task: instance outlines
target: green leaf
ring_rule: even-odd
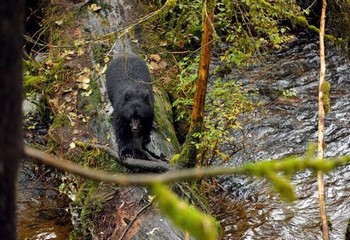
[[[154,195],[156,195],[159,208],[163,215],[167,217],[178,227],[183,230],[188,232],[198,240],[217,240],[217,230],[216,226],[215,221],[212,217],[200,211],[193,206],[187,203],[179,198],[171,191],[164,185],[159,183],[154,183],[152,186],[152,191]]]
[[[288,202],[292,202],[296,199],[295,192],[291,184],[291,181],[285,177],[283,176],[279,176],[276,174],[272,172],[270,173],[269,173],[267,177],[271,182],[275,191],[279,193],[282,200],[284,200]]]

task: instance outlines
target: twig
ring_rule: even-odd
[[[323,94],[322,87],[325,81],[326,66],[325,63],[325,57],[324,40],[325,28],[326,8],[327,4],[326,0],[322,0],[322,7],[320,23],[319,41],[320,49],[320,74],[319,89],[318,106],[319,104],[318,111],[318,146],[317,157],[320,159],[324,159],[325,147],[324,141],[325,137],[325,108],[323,100]],[[317,175],[319,204],[321,217],[323,238],[325,240],[329,240],[329,232],[325,200],[325,189],[323,175],[323,171],[318,171]]]
[[[142,213],[153,203],[154,199],[152,199],[149,203],[142,208],[131,221],[128,225],[124,230],[120,238],[118,239],[121,240],[125,237],[126,234],[133,224]]]

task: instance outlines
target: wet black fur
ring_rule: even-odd
[[[144,145],[149,142],[154,115],[153,109],[154,105],[154,99],[151,82],[151,77],[147,66],[145,62],[134,54],[128,54],[126,55],[122,55],[112,60],[109,64],[106,73],[106,86],[109,99],[114,109],[113,115],[114,119],[114,125],[120,158],[130,157],[137,158],[142,158],[144,157],[140,151]],[[130,124],[132,118],[140,119],[141,127],[138,133],[132,132]]]

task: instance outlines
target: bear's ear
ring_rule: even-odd
[[[140,93],[142,100],[144,103],[150,104],[149,92],[147,90],[143,89]]]
[[[126,89],[123,94],[124,96],[124,102],[127,102],[131,100],[133,96],[134,95],[132,90],[130,89]]]

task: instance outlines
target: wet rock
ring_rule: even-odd
[[[317,40],[299,39],[299,43],[266,59],[265,64],[253,66],[249,72],[233,71],[229,79],[242,79],[243,84],[249,79],[256,83],[255,87],[263,89],[271,89],[276,92],[280,89],[295,89],[297,101],[291,102],[285,99],[266,97],[264,91],[260,91],[260,98],[264,104],[252,113],[241,116],[243,130],[234,134],[235,139],[243,139],[242,150],[233,156],[229,164],[233,166],[270,159],[278,159],[293,154],[303,154],[309,142],[317,142],[317,96],[319,76],[319,56]],[[293,182],[298,198],[291,206],[280,201],[277,195],[271,192],[267,181],[245,176],[226,177],[221,179],[221,183],[227,191],[225,197],[221,195],[218,199],[219,204],[212,204],[216,209],[216,213],[224,228],[224,239],[321,239],[319,212],[317,196],[317,187],[315,175],[308,171],[299,173],[293,177]],[[331,111],[326,116],[325,126],[326,140],[326,157],[332,157],[350,154],[350,91],[350,62],[337,48],[328,46],[326,53],[327,72],[326,79],[330,81]],[[327,212],[333,226],[330,235],[332,239],[343,239],[350,212],[349,165],[333,170],[330,174],[325,175]]]

